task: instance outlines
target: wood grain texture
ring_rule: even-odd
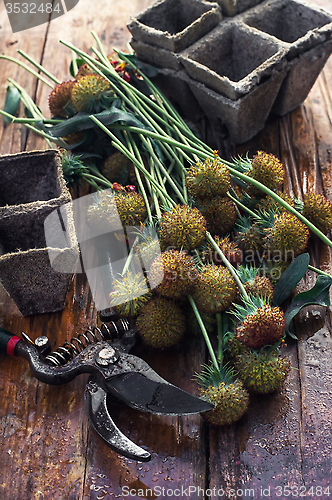
[[[137,412],[120,404],[112,409],[116,421],[125,434],[152,453],[152,462],[144,464],[123,458],[107,447],[90,427],[85,411],[83,400],[86,379],[83,375],[64,387],[45,386],[33,379],[25,361],[0,356],[0,465],[1,471],[0,498],[4,500],[109,500],[113,498],[125,498],[121,491],[123,486],[142,491],[156,487],[165,488],[165,498],[179,498],[173,490],[190,486],[217,491],[213,498],[243,498],[237,490],[254,489],[256,498],[262,496],[262,491],[279,486],[305,487],[331,485],[332,435],[331,429],[332,403],[331,311],[312,306],[299,314],[294,323],[294,331],[298,336],[298,342],[290,341],[283,351],[293,368],[284,387],[275,394],[264,397],[252,397],[249,412],[235,425],[225,428],[209,427],[200,416],[163,417]],[[208,126],[205,137],[225,156],[248,153],[252,155],[260,149],[279,155],[287,170],[286,190],[301,199],[308,191],[323,192],[332,202],[332,61],[331,57],[304,103],[290,114],[282,118],[270,117],[264,130],[248,143],[235,147],[221,136],[215,137]],[[69,78],[70,51],[58,42],[59,37],[87,51],[93,40],[89,32],[93,29],[101,37],[108,52],[115,46],[123,49],[130,37],[125,26],[129,19],[150,4],[151,0],[101,1],[94,5],[86,0],[81,0],[71,12],[47,25],[12,35],[2,2],[0,6],[0,36],[1,52],[14,56],[17,48],[23,49],[61,80]],[[18,334],[23,330],[34,339],[39,335],[48,335],[54,348],[95,322],[96,315],[85,279],[79,274],[71,285],[65,309],[58,313],[22,317],[7,294],[0,289],[0,325]],[[207,359],[202,338],[188,335],[178,347],[164,352],[157,352],[141,347],[137,351],[154,369],[169,381],[195,394],[198,389],[192,377]],[[4,127],[0,118],[0,154],[47,148],[45,142],[19,125]],[[12,77],[25,87],[32,96],[36,92],[37,103],[46,114],[49,89],[43,84],[36,85],[34,78],[10,62],[1,61],[0,84],[0,106],[4,102],[7,77]],[[313,240],[311,244],[312,263],[331,273],[331,251]],[[316,276],[311,272],[298,288],[303,291],[313,286]],[[330,0],[306,0],[310,4],[329,9]]]

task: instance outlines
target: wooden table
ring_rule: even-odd
[[[215,498],[288,498],[287,486],[292,487],[290,498],[307,495],[310,499],[327,498],[318,487],[329,488],[332,496],[332,359],[331,310],[313,307],[303,311],[295,321],[295,331],[300,340],[288,342],[287,353],[293,368],[282,391],[263,397],[252,397],[248,413],[238,424],[225,428],[208,427],[200,416],[162,417],[139,413],[120,405],[113,412],[117,422],[125,434],[152,453],[152,461],[145,464],[126,459],[109,449],[91,428],[85,412],[83,399],[86,376],[81,376],[65,386],[53,387],[38,382],[32,377],[26,361],[0,356],[1,387],[0,392],[0,500],[108,500],[112,498],[143,498],[145,488],[158,488],[157,493],[147,498],[207,498],[209,493]],[[303,105],[283,118],[269,120],[264,130],[250,142],[235,148],[225,142],[216,145],[224,155],[252,154],[261,149],[278,155],[287,167],[288,190],[300,198],[309,190],[323,193],[332,201],[332,59],[330,59]],[[125,25],[131,17],[150,4],[152,0],[101,0],[97,3],[81,0],[74,9],[50,24],[13,34],[2,3],[0,7],[0,40],[2,53],[15,56],[17,49],[22,49],[62,80],[69,78],[68,66],[72,54],[57,41],[61,38],[87,50],[93,40],[89,33],[93,29],[101,36],[106,48],[124,48],[130,37]],[[80,275],[72,282],[65,309],[58,313],[22,317],[2,288],[0,295],[0,326],[19,334],[24,331],[34,339],[40,335],[48,335],[54,348],[74,334],[84,330],[97,318],[85,279]],[[197,385],[191,378],[207,359],[202,338],[188,335],[179,346],[167,352],[158,352],[143,348],[139,353],[167,380],[197,395]],[[4,126],[0,118],[0,155],[46,148],[45,142],[18,125]],[[48,88],[37,84],[32,76],[10,62],[0,61],[0,106],[4,103],[7,77],[13,77],[32,95],[36,94],[37,103],[43,110],[47,109]],[[317,242],[311,245],[312,263],[331,273],[331,252]],[[310,4],[331,9],[331,0],[310,0]],[[310,272],[301,289],[313,286],[316,276]],[[125,493],[130,489],[136,490],[137,496]]]

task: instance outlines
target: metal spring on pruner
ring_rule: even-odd
[[[96,343],[100,341],[114,340],[114,333],[118,336],[129,329],[129,320],[122,318],[117,321],[118,322],[102,323],[99,327],[95,326],[88,328],[85,332],[77,334],[77,337],[72,337],[70,341],[65,343],[49,354],[45,356],[45,361],[54,366],[60,366],[65,364],[72,359],[87,347],[88,345]]]

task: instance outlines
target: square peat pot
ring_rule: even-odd
[[[66,238],[67,246],[60,245],[56,251],[59,261],[66,262],[66,269],[73,272],[63,273],[56,271],[57,263],[50,263],[49,250],[46,244],[44,222],[49,214],[72,200],[62,175],[60,153],[54,150],[48,150],[0,156],[0,173],[1,177],[0,192],[0,281],[23,315],[60,311],[64,306],[69,284],[78,258],[78,247],[73,223],[67,225]],[[66,216],[71,219],[69,211]]]
[[[167,97],[174,103],[175,103],[184,117],[194,123],[199,121],[205,114],[194,95],[189,85],[187,76],[184,70],[180,71],[173,71],[175,70],[164,68],[166,69],[159,69],[157,76],[153,80],[166,97]]]
[[[260,3],[263,0],[216,0],[219,5],[221,6],[222,12],[225,16],[233,17],[234,16]]]
[[[180,60],[191,78],[203,84],[208,88],[232,100],[237,100],[252,91],[262,81],[270,78],[273,73],[279,71],[285,64],[285,50],[281,44],[270,36],[237,22],[230,21],[221,23],[207,35],[201,39],[192,46],[180,54]],[[270,100],[275,100],[277,94],[272,94],[276,87],[272,87]]]
[[[285,69],[280,69],[246,95],[236,100],[230,99],[210,89],[203,84],[192,79],[187,76],[189,85],[192,91],[206,115],[210,120],[216,124],[220,123],[227,128],[231,142],[235,144],[240,144],[249,140],[264,128],[267,119],[270,113],[276,96],[285,77]]]
[[[132,38],[130,44],[139,60],[145,62],[154,66],[157,68],[165,68],[173,70],[180,70],[182,67],[177,53],[158,47],[149,44],[139,40]]]
[[[286,59],[288,63],[288,73],[284,81],[274,108],[274,112],[283,115],[291,111],[301,104],[307,96],[332,51],[331,41],[332,37],[332,15],[319,8],[315,8],[294,0],[267,0],[258,6],[251,9],[240,17],[248,26],[266,33],[283,43],[286,50]]]
[[[156,2],[128,24],[128,28],[135,40],[169,51],[176,53],[188,47],[215,27],[221,19],[221,10],[218,4],[203,0],[162,0]]]

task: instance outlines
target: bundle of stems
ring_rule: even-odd
[[[81,60],[88,64],[93,71],[107,80],[114,95],[121,101],[120,109],[133,115],[141,125],[133,126],[121,120],[110,125],[104,124],[101,115],[90,115],[91,127],[96,126],[109,136],[113,146],[130,159],[134,166],[139,188],[146,204],[149,222],[153,223],[153,216],[160,220],[163,211],[170,209],[178,203],[187,205],[189,201],[185,180],[188,167],[198,162],[216,158],[217,153],[197,136],[167,99],[154,84],[137,66],[131,57],[114,49],[120,59],[132,68],[150,91],[146,94],[122,78],[115,70],[109,60],[97,35],[92,32],[98,48],[92,47],[92,51],[97,59],[69,43],[59,40],[62,44],[69,48]],[[227,166],[231,175],[246,184],[251,184],[276,201],[287,210],[296,215],[316,236],[332,248],[332,242],[314,225],[292,206],[265,185],[246,174],[250,166],[250,159],[240,158],[229,161],[218,157],[220,161]],[[45,138],[50,146],[52,142],[61,147],[68,147],[62,139],[52,135],[52,126],[64,120],[47,120],[26,92],[15,81],[9,80],[21,94],[21,98],[31,117],[27,118],[17,118],[4,111],[0,112],[15,122],[21,123]],[[206,232],[206,240],[218,254],[233,276],[244,299],[248,296],[236,270],[222,252],[209,232]],[[222,355],[219,350],[218,360],[212,347],[204,324],[193,300],[188,297],[204,336],[214,365],[218,369]],[[95,168],[91,167],[90,173],[84,175],[86,180],[96,187],[112,187],[111,183]],[[227,195],[253,218],[260,218],[258,214],[246,207],[232,191]],[[29,62],[33,64],[56,85],[59,81],[25,54],[20,52]],[[43,82],[52,87],[39,73],[34,72],[21,62],[20,65],[32,72]],[[321,270],[312,267],[317,273]],[[74,57],[73,62],[75,68],[76,61]],[[15,61],[5,56],[0,56]]]

